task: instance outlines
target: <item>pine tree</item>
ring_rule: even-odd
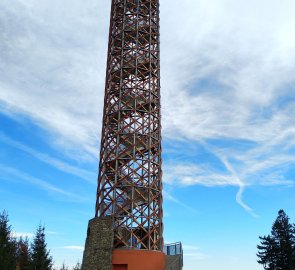
[[[271,270],[295,270],[295,250],[294,248],[295,244],[295,240],[294,225],[289,223],[289,218],[283,210],[278,211],[278,216],[274,223],[272,227],[271,234],[263,237],[259,237],[261,241],[260,245],[257,245],[258,251],[257,255],[258,257],[258,262],[264,266],[264,269]]]
[[[62,266],[60,269],[61,270],[68,270],[68,268],[65,264],[64,262]]]
[[[17,266],[16,270],[29,270],[30,268],[30,258],[29,249],[28,238],[23,239],[21,236],[17,243],[17,250],[16,254]]]
[[[0,269],[11,270],[15,270],[16,264],[16,244],[15,240],[12,236],[12,231],[11,226],[7,223],[9,223],[8,215],[4,210],[0,215]]]
[[[259,259],[258,258],[258,263],[262,264],[266,270],[273,270],[277,269],[275,268],[277,264],[277,258],[276,256],[278,247],[277,246],[274,239],[270,236],[269,235],[267,236],[259,237],[259,238],[261,241],[261,245],[257,245],[258,250],[258,254],[257,255]]]
[[[81,270],[81,266],[82,267],[80,263],[78,262],[73,268],[73,270]]]
[[[276,241],[277,246],[279,247],[279,251],[277,255],[278,257],[278,263],[277,267],[280,267],[277,269],[283,269],[281,270],[290,269],[295,270],[293,263],[293,256],[295,256],[293,252],[293,248],[295,239],[294,234],[293,227],[289,222],[289,218],[285,213],[283,210],[279,210],[278,216],[272,228],[272,229],[271,233],[274,238]]]
[[[52,270],[52,266],[53,264],[52,257],[48,254],[50,253],[47,249],[47,245],[45,239],[45,228],[40,225],[38,226],[35,236],[31,245],[31,263],[30,270]]]

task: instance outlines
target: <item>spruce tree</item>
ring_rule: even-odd
[[[15,240],[12,236],[12,231],[11,226],[7,223],[9,223],[8,215],[4,210],[0,215],[0,269],[11,270],[15,270],[16,264],[16,244]]]
[[[278,266],[277,264],[278,269],[287,270],[291,270],[295,269],[293,263],[293,259],[295,255],[293,251],[294,242],[295,238],[294,237],[294,233],[292,224],[289,223],[289,218],[285,213],[283,210],[279,210],[278,216],[274,224],[273,225],[271,233],[274,238],[276,241],[277,246],[279,247],[277,257],[278,255]]]
[[[272,237],[268,235],[268,236],[259,237],[260,241],[261,239],[261,244],[257,245],[258,251],[257,255],[259,259],[258,258],[258,263],[262,264],[266,270],[274,270],[276,269],[278,248],[275,241]]]
[[[28,238],[23,239],[21,236],[17,243],[17,250],[16,254],[17,266],[16,270],[30,270],[30,258],[29,249]]]
[[[80,263],[78,262],[73,268],[73,270],[81,270],[81,266],[82,267]]]
[[[60,269],[61,270],[68,270],[68,268],[65,264],[64,262],[62,266]]]
[[[34,237],[33,242],[31,245],[31,263],[30,270],[52,270],[52,266],[53,264],[52,257],[48,254],[50,253],[47,249],[47,245],[45,239],[45,229],[43,226],[39,225],[39,226]]]
[[[289,218],[283,210],[280,210],[276,219],[272,227],[271,234],[263,237],[259,237],[261,241],[259,246],[257,244],[258,252],[257,254],[258,258],[258,262],[264,266],[264,269],[271,270],[295,270],[295,247],[294,249],[295,243],[294,225],[290,224]]]

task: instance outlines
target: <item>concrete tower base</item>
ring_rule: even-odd
[[[113,250],[113,222],[112,218],[98,217],[89,221],[85,246],[82,265],[82,270],[165,270],[166,256],[163,252],[143,250],[135,250],[119,249]]]
[[[95,218],[89,221],[85,246],[82,264],[82,270],[112,270],[112,260],[113,238],[113,220],[110,218],[106,218],[98,217],[100,218]]]

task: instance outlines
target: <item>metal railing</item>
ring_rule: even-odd
[[[171,256],[169,255],[175,256],[179,255],[179,265],[181,270],[183,266],[183,251],[182,244],[181,242],[177,242],[175,243],[165,244],[164,247],[164,252],[165,254]],[[174,269],[172,264],[172,268],[170,269]],[[173,263],[176,264],[176,263],[177,262]]]

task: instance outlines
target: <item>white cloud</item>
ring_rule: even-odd
[[[46,234],[57,235],[58,233],[54,231],[50,231],[46,230]]]
[[[188,1],[181,1],[181,12],[177,12],[178,5],[170,5],[169,1],[162,1],[162,82],[164,127],[165,135],[173,138],[180,136],[190,139],[227,138],[247,139],[259,142],[268,141],[278,134],[281,128],[290,125],[294,126],[294,121],[290,113],[294,106],[284,106],[285,109],[278,108],[278,99],[287,96],[294,96],[293,78],[295,53],[293,40],[289,39],[287,35],[281,35],[285,30],[285,25],[295,25],[295,20],[289,9],[294,3],[288,1],[278,7],[276,1],[259,2],[249,1],[245,2],[241,1]],[[173,33],[167,28],[173,25]],[[177,13],[177,19],[172,15]],[[279,14],[273,10],[280,10]]]
[[[186,244],[182,245],[184,250],[191,250],[189,251],[194,250],[199,250],[201,249],[197,246],[189,245],[184,245]]]
[[[181,206],[185,209],[189,211],[189,212],[194,214],[197,213],[197,210],[182,202],[175,197],[170,193],[165,190],[162,191],[164,198],[165,199],[166,199],[175,203]],[[170,216],[168,215],[170,214],[166,214],[166,217]]]
[[[97,183],[96,182],[96,178],[97,178],[96,174],[83,169],[76,166],[71,165],[68,163],[48,155],[49,154],[42,153],[31,148],[23,144],[8,137],[0,131],[0,141],[1,141],[9,145],[18,149],[31,155],[37,159],[54,167],[59,170],[79,177],[93,184]]]
[[[208,258],[208,256],[204,254],[196,252],[191,252],[193,253],[184,253],[185,258],[186,257],[190,257],[191,260],[203,260]]]
[[[276,134],[276,127],[289,121],[294,122],[288,112],[290,108],[280,114],[284,119],[277,119],[275,110],[272,119],[259,114],[259,110],[266,110],[276,102],[276,98],[295,92],[292,88],[295,52],[294,41],[285,31],[295,24],[290,8],[295,3],[288,1],[278,8],[276,1],[268,1],[266,9],[262,2],[225,1],[198,1],[186,0],[181,2],[182,13],[178,13],[179,3],[172,4],[167,0],[161,2],[162,56],[162,81],[164,134],[169,137],[182,136],[190,139],[199,138],[226,137],[243,138],[260,141],[269,139]],[[86,4],[81,1],[72,2],[66,1],[61,5],[45,1],[40,5],[34,5],[34,0],[25,3],[14,1],[2,4],[2,19],[7,25],[2,32],[3,39],[1,90],[1,99],[6,105],[5,109],[26,113],[52,132],[59,134],[59,140],[68,144],[82,142],[88,152],[96,155],[102,107],[107,38],[109,4],[89,0]],[[45,22],[42,16],[45,12],[48,18]],[[18,20],[10,21],[17,14]],[[279,13],[272,12],[280,9]]]
[[[84,247],[82,246],[66,246],[62,247],[62,248],[70,250],[76,250],[83,251],[84,249]]]
[[[198,246],[190,245],[183,244],[183,253],[184,257],[189,257],[185,259],[192,260],[201,260],[208,259],[209,257],[209,256],[201,252],[199,247]]]
[[[12,235],[13,237],[20,238],[20,237],[24,238],[28,237],[26,238],[31,238],[35,235],[33,233],[27,232],[13,232]]]
[[[24,172],[14,168],[8,166],[2,165],[0,165],[0,178],[5,179],[6,179],[11,176],[15,177],[16,181],[20,179],[25,181],[37,187],[46,191],[50,194],[57,195],[62,195],[63,198],[73,199],[81,201],[85,201],[87,199],[80,196],[64,190],[49,183],[49,182],[39,178],[30,175]]]
[[[2,1],[0,5],[1,25],[1,31],[0,80],[0,99],[4,104],[2,109],[9,112],[16,112],[28,115],[37,123],[51,132],[57,135],[55,143],[69,149],[79,146],[79,150],[83,150],[92,155],[97,155],[98,141],[98,133],[101,123],[99,115],[102,109],[104,75],[105,71],[107,29],[99,25],[108,21],[108,4],[101,5],[96,1],[87,1],[87,5],[81,1],[63,1],[62,5],[57,1],[43,1],[42,4],[33,0],[24,2],[20,1]]]

